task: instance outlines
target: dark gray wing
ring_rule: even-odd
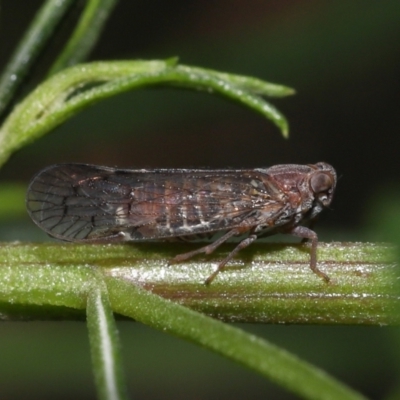
[[[274,218],[285,206],[281,199],[276,198],[277,188],[269,191],[258,177],[260,172],[237,170],[125,170],[82,164],[61,164],[48,167],[35,176],[29,185],[26,202],[28,211],[34,222],[50,235],[63,240],[76,241],[136,240],[194,235],[228,229],[243,225],[244,221],[250,225],[258,223],[259,211],[263,210],[263,219]]]

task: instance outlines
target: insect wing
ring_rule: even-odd
[[[258,209],[263,208],[265,217],[269,213],[273,219],[284,207],[284,202],[274,199],[254,171],[230,170],[119,170],[82,164],[63,164],[49,167],[38,174],[30,184],[27,197],[27,208],[34,222],[52,236],[68,241],[105,241],[117,237],[123,240],[137,240],[194,235],[228,229],[246,224],[257,223],[255,215]],[[263,188],[263,192],[258,191],[254,183]]]
[[[103,230],[114,223],[115,219],[109,212],[110,202],[123,198],[126,193],[126,188],[122,186],[109,188],[108,181],[100,178],[105,172],[93,167],[77,164],[54,165],[47,168],[34,177],[28,189],[27,200],[28,211],[34,222],[52,236],[66,240],[83,240],[95,233],[99,229]],[[109,203],[104,202],[106,196]]]

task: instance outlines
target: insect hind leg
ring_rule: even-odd
[[[220,262],[216,270],[205,280],[205,284],[208,285],[213,281],[218,274],[218,273],[222,271],[227,263],[241,250],[247,247],[254,241],[257,239],[257,235],[253,234],[251,235],[250,235],[245,239],[240,242],[228,255],[222,262]]]
[[[184,261],[191,258],[196,255],[202,253],[206,254],[210,254],[220,245],[231,237],[236,235],[240,232],[236,229],[232,229],[215,241],[206,246],[200,248],[193,251],[177,255],[169,262],[172,263],[176,263]]]

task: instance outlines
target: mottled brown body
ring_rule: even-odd
[[[190,169],[168,170],[125,170],[81,164],[69,164],[50,166],[35,176],[29,187],[27,197],[27,208],[34,222],[50,235],[63,240],[84,242],[133,241],[176,238],[191,239],[203,235],[209,236],[221,231],[226,233],[211,244],[198,250],[175,257],[174,261],[182,261],[198,253],[209,253],[232,236],[248,234],[228,257],[219,264],[218,269],[207,281],[211,280],[240,249],[246,247],[259,236],[280,232],[292,234],[312,240],[311,269],[326,280],[330,279],[316,268],[316,256],[317,236],[313,231],[298,224],[314,219],[331,202],[336,183],[336,174],[333,168],[324,162],[313,165],[279,165],[264,169],[242,170],[198,170]]]

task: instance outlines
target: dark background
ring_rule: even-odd
[[[367,0],[305,1],[226,0],[214,1],[133,1],[121,0],[91,56],[92,60],[135,59],[158,59],[179,56],[182,63],[253,76],[296,88],[296,96],[271,101],[289,118],[290,140],[283,139],[275,126],[247,109],[208,94],[168,88],[140,90],[105,101],[81,113],[47,136],[16,153],[0,172],[0,180],[27,183],[31,176],[42,167],[54,163],[74,161],[124,167],[227,167],[246,168],[268,166],[280,163],[312,163],[325,160],[335,167],[340,178],[334,202],[317,229],[322,240],[379,240],[384,236],[375,225],[385,211],[385,199],[391,199],[399,190],[400,1],[396,0],[379,2]],[[137,325],[124,323],[121,327],[126,367],[132,383],[132,393],[147,398],[208,398],[294,398],[251,373],[204,350]],[[24,394],[65,398],[85,396],[93,391],[84,325],[69,323],[1,324],[0,352],[10,353],[0,367],[0,393],[5,390],[8,398],[23,398]],[[391,329],[364,327],[290,327],[245,325],[251,330],[321,366],[373,398],[381,398],[397,380]],[[42,1],[3,0],[0,12],[0,68],[4,64]],[[15,221],[3,221],[0,237],[5,240],[44,238],[26,217]],[[63,43],[63,36],[56,39],[35,71],[33,82],[28,83],[27,91],[39,81],[54,53]],[[72,27],[76,12],[65,23],[65,33]]]

